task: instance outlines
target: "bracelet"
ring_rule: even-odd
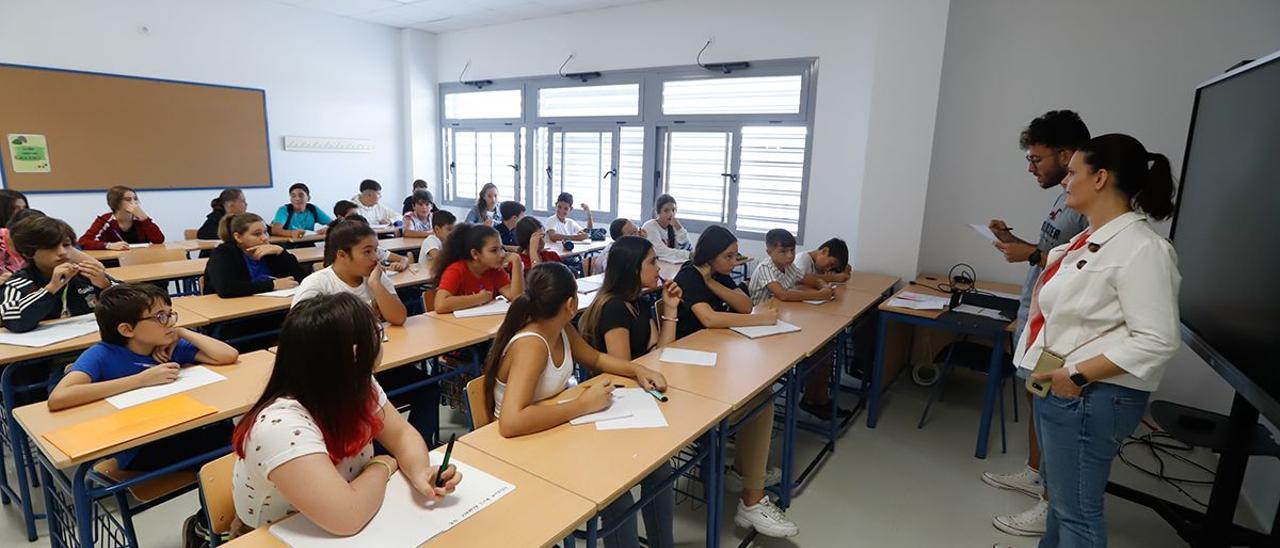
[[[365,464],[362,468],[362,473],[374,465],[379,465],[383,467],[387,473],[388,480],[393,474],[391,466],[384,461],[375,459],[371,459],[370,461]]]
[[[673,317],[661,316],[662,321],[670,321],[674,322],[678,321],[678,317]]]

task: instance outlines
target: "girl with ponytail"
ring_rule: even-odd
[[[511,306],[497,333],[484,365],[485,404],[492,410],[502,436],[513,437],[531,434],[554,428],[576,417],[609,407],[613,384],[606,378],[594,383],[575,398],[553,405],[534,405],[541,401],[555,398],[568,387],[576,362],[601,373],[634,378],[642,388],[666,391],[666,380],[661,374],[632,362],[597,351],[573,328],[572,321],[578,310],[577,285],[572,272],[562,263],[547,262],[538,265],[529,271],[525,289],[512,300]],[[633,516],[604,542],[609,548],[639,546]],[[610,528],[617,515],[631,505],[629,497],[621,497],[604,510],[604,528]],[[658,470],[656,478],[659,482],[667,476]],[[670,530],[669,516],[664,529]]]
[[[1151,393],[1158,388],[1167,363],[1181,346],[1177,297],[1181,279],[1171,244],[1151,228],[1149,219],[1164,220],[1173,213],[1174,182],[1167,157],[1148,151],[1138,140],[1123,134],[1109,134],[1090,139],[1071,157],[1064,182],[1068,206],[1087,216],[1089,227],[1070,242],[1049,251],[1045,270],[1034,288],[1028,322],[1015,349],[1014,363],[1033,372],[1029,387],[1048,390],[1033,403],[1041,456],[1041,473],[1051,495],[1043,545],[1104,546],[1106,539],[1103,502],[1112,462],[1122,441],[1130,435],[1142,417]]]
[[[247,212],[247,201],[242,190],[234,188],[225,189],[210,203],[211,211],[207,216],[205,221],[197,231],[197,239],[212,240],[219,239],[218,232],[219,223],[225,216],[241,214]]]
[[[218,234],[223,243],[211,252],[204,274],[206,281],[203,293],[211,294],[215,293],[224,298],[231,298],[296,287],[306,274],[294,256],[280,246],[269,243],[267,228],[262,218],[254,213],[227,214],[219,221]]]

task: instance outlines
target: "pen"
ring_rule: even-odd
[[[668,397],[664,394],[655,389],[647,389],[646,391],[652,396],[660,402],[664,402],[668,401]]]
[[[456,440],[456,433],[451,435],[440,467],[438,471],[435,483],[435,487],[442,487],[446,484],[443,475],[449,465],[450,456]]]

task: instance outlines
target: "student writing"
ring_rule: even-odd
[[[134,189],[123,186],[114,186],[107,191],[106,199],[111,211],[97,217],[81,237],[78,242],[81,248],[88,250],[127,250],[130,244],[138,244],[147,243],[156,244],[165,242],[163,232],[150,216],[141,208],[141,201]]]

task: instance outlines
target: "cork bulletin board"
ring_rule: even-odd
[[[117,184],[143,189],[176,189],[272,186],[264,89],[257,89],[5,64],[0,64],[0,149],[0,177],[5,188],[26,192],[100,191]]]

